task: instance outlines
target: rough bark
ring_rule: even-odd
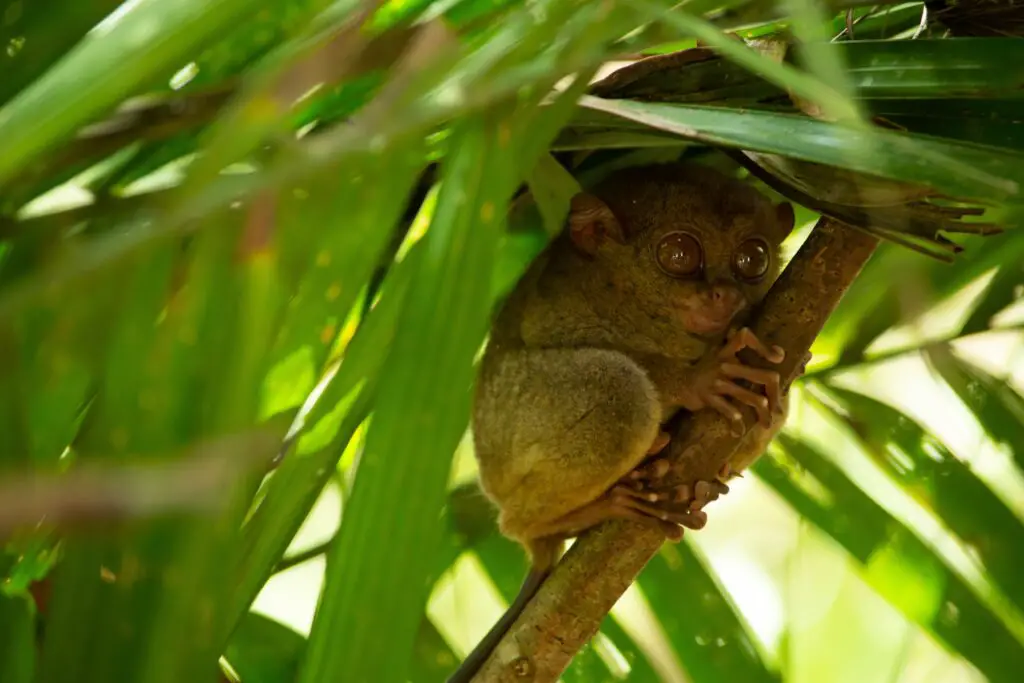
[[[601,621],[664,541],[663,535],[645,524],[624,521],[607,523],[585,533],[569,551],[475,677],[474,683],[546,683],[556,681],[579,649],[598,631]],[[785,388],[798,376],[803,358],[842,296],[876,248],[878,239],[823,218],[773,287],[749,326],[767,345],[778,344],[786,350],[786,358],[779,368]],[[673,478],[682,483],[713,478],[739,443],[725,419],[715,411],[704,410],[681,422],[675,429],[668,453],[674,464]],[[754,356],[744,358],[750,365],[766,366]],[[754,419],[748,416],[748,427]]]

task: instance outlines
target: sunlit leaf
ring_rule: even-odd
[[[779,675],[769,669],[758,656],[750,631],[696,552],[686,544],[665,545],[643,571],[638,582],[686,671],[695,680],[711,680],[717,676],[727,676],[729,680],[767,683],[780,680]]]
[[[977,554],[994,581],[1019,608],[1024,608],[1024,588],[1018,580],[1017,568],[1024,559],[1024,523],[959,459],[934,436],[894,408],[866,396],[850,391],[831,387],[826,390],[822,389],[825,405],[834,410],[863,442],[867,451],[905,490],[939,519]]]
[[[183,62],[187,54],[256,6],[249,0],[218,0],[214,2],[178,2],[171,5],[151,0],[139,0],[112,25],[89,34],[43,76],[0,109],[0,137],[9,142],[0,164],[0,186],[7,182],[18,168],[55,143],[69,136],[75,129],[134,91]],[[138,59],[125,60],[123,55],[133,53],[142,43],[147,47]],[[76,85],[83,82],[91,83],[84,96]]]
[[[34,671],[36,667],[35,632],[35,618],[29,600],[24,596],[10,596],[0,593],[0,678],[7,683],[29,683],[34,680]]]
[[[438,683],[459,664],[427,597],[471,554],[507,603],[524,578],[525,553],[496,529],[494,508],[474,482],[449,490],[451,478],[471,475],[467,426],[475,366],[493,311],[564,223],[570,197],[614,168],[692,158],[736,166],[709,143],[857,171],[820,174],[824,189],[869,193],[879,176],[986,204],[985,222],[1008,228],[1002,236],[956,238],[967,250],[947,266],[884,244],[850,291],[814,348],[818,357],[803,385],[825,402],[865,453],[896,483],[922,520],[945,534],[941,548],[892,516],[890,493],[858,488],[827,456],[785,434],[754,469],[788,504],[773,507],[797,528],[806,519],[819,529],[799,551],[777,548],[761,570],[786,574],[785,563],[825,557],[851,574],[823,629],[800,642],[815,649],[812,669],[797,667],[795,601],[777,616],[783,640],[756,645],[746,621],[769,616],[737,611],[716,568],[687,544],[666,547],[639,577],[643,614],[615,612],[566,668],[566,682],[667,681],[678,664],[691,683],[857,677],[829,636],[866,648],[865,619],[889,610],[875,637],[906,632],[905,659],[893,660],[893,681],[931,671],[1016,682],[1024,656],[1021,520],[981,479],[927,431],[884,403],[832,389],[832,379],[901,353],[920,353],[984,431],[1010,474],[1022,468],[1024,401],[1006,378],[1020,374],[1015,360],[996,373],[953,351],[967,335],[995,337],[1020,295],[1022,157],[1020,43],[1011,17],[963,8],[888,2],[846,10],[800,0],[775,5],[747,0],[627,0],[601,3],[501,0],[327,0],[99,1],[0,0],[0,478],[9,485],[0,510],[23,512],[0,552],[0,678],[4,683],[352,681]],[[281,567],[324,554],[328,565],[316,615],[310,614]],[[953,252],[912,215],[872,213],[875,230],[894,228]],[[780,62],[735,38],[802,39]],[[663,54],[591,85],[597,70],[638,54]],[[342,523],[315,505],[328,485],[341,491]],[[895,641],[865,655],[873,673],[905,646]],[[828,610],[830,597],[802,591],[799,609]],[[864,608],[849,597],[867,589],[888,601]],[[847,119],[841,126],[800,113],[790,94],[806,109]],[[994,36],[967,37],[993,16],[1003,17]],[[309,641],[283,625],[314,618]],[[731,503],[754,520],[760,512],[738,493]],[[234,456],[248,464],[207,474]],[[861,112],[880,126],[847,126]],[[797,207],[801,223],[826,208]]]
[[[635,102],[587,97],[582,102],[583,106],[701,142],[782,155],[884,177],[919,182],[956,197],[998,200],[1020,200],[1024,156],[1008,150],[880,130],[856,131],[806,117],[757,111],[733,111],[707,106]],[[867,154],[869,146],[875,152]]]
[[[782,452],[796,462],[784,465],[769,457],[760,458],[753,467],[755,473],[773,488],[805,518],[831,537],[865,568],[865,579],[884,598],[903,613],[970,661],[991,680],[1012,681],[1017,674],[1017,663],[1024,654],[1024,645],[967,583],[915,535],[856,486],[824,456],[807,445],[785,438]],[[904,567],[918,567],[914,580],[921,581],[928,577],[931,588],[918,586],[909,591],[904,583],[909,577]],[[899,573],[890,575],[884,568],[900,565]]]
[[[425,238],[425,252],[401,317],[393,349],[395,361],[384,368],[373,421],[341,529],[329,556],[325,591],[313,627],[300,681],[311,681],[343,675],[369,680],[398,678],[408,663],[387,655],[394,646],[407,653],[413,644],[427,593],[421,579],[429,569],[431,551],[441,528],[433,512],[441,509],[450,456],[466,424],[473,356],[483,337],[490,303],[487,277],[497,242],[496,226],[510,189],[502,183],[498,167],[489,178],[479,168],[497,137],[480,121],[471,122],[453,138],[453,155],[445,168],[437,210]],[[384,497],[394,502],[391,515],[374,515]],[[340,647],[333,635],[338,628],[352,634]],[[390,642],[380,641],[381,627],[391,634]],[[345,560],[357,556],[363,559],[357,564]],[[394,491],[405,492],[396,501]],[[475,223],[482,216],[482,230]]]
[[[954,391],[977,419],[988,434],[995,442],[1006,446],[1019,467],[1024,471],[1024,398],[1011,386],[948,350],[930,349],[926,356],[930,365]]]

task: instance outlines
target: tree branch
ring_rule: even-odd
[[[596,633],[604,617],[661,545],[665,537],[649,525],[628,521],[605,523],[585,533],[572,547],[473,680],[477,683],[549,683],[557,680],[578,650]],[[805,355],[842,296],[876,248],[878,239],[823,217],[768,294],[750,327],[767,345],[778,344],[786,350],[786,359],[778,366],[785,388],[798,376]],[[726,419],[715,411],[703,410],[679,422],[668,454],[674,465],[672,479],[681,483],[713,478],[734,451],[739,440],[731,431]],[[757,357],[743,359],[751,365],[766,367]],[[748,429],[753,416],[746,416]]]

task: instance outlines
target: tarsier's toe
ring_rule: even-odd
[[[669,490],[655,490],[646,486],[640,485],[635,485],[631,486],[622,486],[617,489],[620,494],[629,496],[630,498],[651,503],[668,502],[672,500],[674,494]]]
[[[695,530],[699,530],[705,527],[708,521],[707,514],[702,511],[698,511],[691,510],[679,515],[681,521],[676,522],[680,525]]]
[[[699,510],[693,510],[668,503],[651,503],[637,498],[629,492],[617,487],[613,492],[613,499],[616,504],[642,513],[656,520],[696,530],[703,528],[706,524],[707,518],[706,514]]]
[[[660,522],[660,526],[665,534],[667,540],[674,543],[681,541],[684,535],[684,528],[676,524],[664,522]]]
[[[729,492],[729,487],[725,484],[717,480],[707,481],[702,480],[697,482],[694,487],[694,496],[690,503],[690,509],[695,511],[700,510],[709,503],[724,495]]]
[[[707,514],[700,510],[696,510],[675,508],[666,508],[659,510],[660,518],[664,520],[692,530],[701,530],[707,523]]]
[[[721,467],[718,472],[717,477],[722,481],[726,480],[733,474],[732,469],[730,463],[726,462]]]
[[[654,482],[662,479],[667,475],[672,467],[666,458],[657,458],[639,466],[626,475],[625,480],[636,482]]]
[[[671,501],[678,503],[688,503],[692,498],[692,490],[690,486],[686,484],[682,484],[676,486],[671,489],[672,493]]]
[[[649,480],[661,480],[668,474],[671,469],[671,463],[666,459],[660,458],[647,463],[643,468],[645,478]]]

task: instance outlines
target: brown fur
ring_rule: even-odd
[[[474,403],[473,426],[482,489],[499,506],[501,532],[525,545],[535,574],[549,571],[564,540],[607,518],[639,516],[607,496],[613,486],[645,461],[663,423],[679,410],[704,408],[708,382],[715,379],[725,332],[695,334],[693,316],[708,316],[723,292],[744,306],[733,323],[764,296],[779,271],[777,247],[792,228],[792,208],[774,204],[751,187],[705,167],[673,164],[623,170],[609,177],[590,194],[575,198],[567,229],[530,268],[496,317],[480,372]],[[686,229],[701,241],[705,253],[703,277],[688,280],[669,277],[657,266],[655,247],[665,234]],[[755,285],[739,281],[731,268],[733,250],[750,236],[765,237],[772,251],[770,271]],[[746,466],[762,451],[778,427],[751,429],[734,462]],[[462,669],[450,681],[467,681],[473,672]],[[474,653],[478,666],[487,653]]]
[[[776,253],[769,274],[754,286],[736,280],[729,265],[733,249],[750,235],[763,235],[776,248],[792,227],[778,224],[776,206],[750,186],[702,166],[664,165],[623,170],[597,187],[593,194],[602,200],[618,220],[625,243],[606,240],[593,258],[577,249],[568,230],[558,237],[526,274],[497,317],[481,369],[474,411],[474,433],[483,489],[500,506],[502,532],[525,543],[535,523],[552,520],[597,497],[643,460],[659,425],[684,405],[685,377],[709,351],[720,347],[723,336],[696,336],[680,322],[679,310],[694,301],[700,302],[714,283],[736,287],[748,302],[760,301],[779,271]],[[663,273],[654,262],[653,248],[666,233],[683,228],[700,236],[705,252],[705,277],[698,280],[676,280]]]

